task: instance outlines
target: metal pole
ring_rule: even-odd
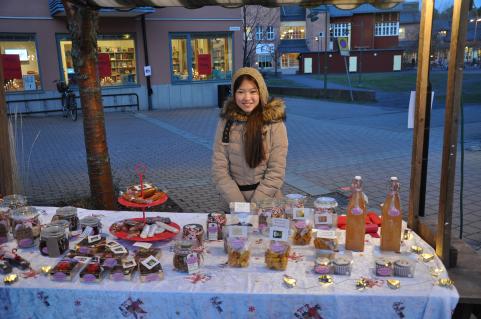
[[[149,59],[147,41],[146,32],[145,19],[145,15],[142,15],[141,18],[142,35],[143,39],[143,45],[144,53],[145,65],[150,65],[149,63]],[[152,109],[152,101],[153,89],[152,89],[150,76],[146,76],[147,87],[148,101],[148,110],[151,111]]]
[[[318,38],[317,36],[318,47],[317,58],[318,70],[317,72],[320,77],[320,34]],[[320,93],[320,99],[322,96],[321,91]]]
[[[358,85],[361,84],[362,80],[362,60],[363,42],[363,20],[361,20],[361,25],[360,23],[361,29],[361,42],[359,56],[359,64],[358,81]]]
[[[347,63],[347,58],[348,57],[344,56],[344,60],[345,64],[346,73],[349,85],[350,91],[350,96],[352,103],[354,100],[353,95],[351,82],[348,68]]]
[[[327,99],[327,74],[328,70],[327,51],[328,39],[327,35],[329,31],[328,28],[328,9],[326,5],[325,20],[325,26],[324,37],[325,39],[324,54],[324,95]]]

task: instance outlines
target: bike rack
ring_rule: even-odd
[[[61,108],[57,109],[48,109],[48,101],[57,101],[61,102],[61,97],[54,97],[52,98],[24,99],[25,100],[14,100],[6,101],[7,107],[7,114],[12,115],[16,113],[25,114],[48,113],[56,112],[60,112],[63,110]],[[130,96],[129,100],[130,104],[122,104],[104,105],[104,109],[112,108],[125,107],[136,107],[137,111],[141,111],[140,110],[138,93],[121,93],[117,94],[108,94],[102,95],[102,102],[105,98],[114,97],[114,101],[116,101],[116,98],[122,96]],[[43,106],[44,110],[35,111],[31,111],[29,105],[32,102],[43,102]],[[23,103],[25,112],[16,112],[11,110],[11,104],[15,104],[18,103]],[[77,102],[80,102],[80,97],[76,95]],[[81,110],[81,107],[77,107],[77,110]],[[133,98],[135,98],[135,103],[132,102]],[[80,103],[77,104],[80,105]]]

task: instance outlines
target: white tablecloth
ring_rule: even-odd
[[[172,264],[173,254],[170,249],[174,241],[156,243],[162,250],[161,262],[165,273],[165,280],[156,282],[141,283],[137,274],[131,282],[116,282],[105,278],[100,284],[80,282],[78,276],[71,282],[54,282],[41,274],[34,278],[21,278],[13,286],[0,286],[0,318],[150,318],[361,318],[450,318],[459,298],[456,288],[450,289],[434,285],[435,279],[430,275],[429,267],[443,267],[439,259],[426,263],[420,261],[417,265],[414,278],[399,278],[402,286],[398,291],[390,289],[383,278],[375,278],[373,271],[373,256],[379,255],[379,240],[366,235],[366,247],[364,253],[353,253],[354,260],[352,276],[334,276],[334,285],[323,286],[318,283],[318,276],[312,271],[315,258],[314,247],[293,246],[293,254],[286,271],[274,271],[266,268],[264,262],[264,252],[268,242],[267,238],[257,237],[253,242],[249,268],[230,268],[225,266],[227,257],[223,250],[223,241],[207,242],[207,251],[201,271],[203,279],[193,284],[189,275],[174,271]],[[113,222],[126,218],[142,216],[137,212],[92,211],[79,209],[79,218],[93,214],[101,217],[105,234]],[[176,213],[147,213],[148,216],[167,216],[181,226],[190,223],[206,224],[206,214]],[[37,248],[19,250],[19,254],[30,261],[34,269],[39,270],[41,266],[54,265],[60,258],[41,257]],[[409,248],[413,243],[423,247],[425,252],[435,252],[415,234],[413,240],[403,243],[402,254],[409,258],[417,259],[416,255],[409,253]],[[362,276],[379,280],[379,285],[360,291],[355,288],[355,282]],[[297,279],[297,286],[291,289],[283,284],[284,273]],[[45,211],[41,216],[42,223],[48,223],[56,208],[40,208]],[[2,247],[9,250],[17,245],[13,240]],[[120,241],[131,251],[131,242]],[[22,274],[20,270],[14,269],[15,273]]]

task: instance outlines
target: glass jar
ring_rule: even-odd
[[[191,273],[196,272],[200,268],[201,262],[201,258],[200,254],[194,251],[194,248],[197,243],[191,240],[181,240],[176,242],[174,249],[173,265],[176,270],[182,272],[186,272]]]
[[[228,239],[227,247],[228,255],[228,262],[227,262],[230,267],[238,267],[243,268],[248,267],[249,264],[250,252],[248,240],[247,238],[237,238],[233,237]]]
[[[49,226],[55,226],[60,227],[65,230],[65,233],[68,240],[70,237],[70,231],[69,227],[70,225],[68,221],[64,220],[55,220],[50,223]]]
[[[53,257],[57,257],[61,255],[67,251],[69,247],[69,242],[66,236],[65,232],[65,228],[51,225],[46,227],[41,230],[39,247],[40,253],[44,256]]]
[[[258,223],[259,230],[262,234],[266,234],[270,225],[271,218],[287,218],[286,211],[286,201],[282,199],[277,199],[269,198],[261,201],[257,203]]]
[[[295,245],[309,245],[311,241],[312,237],[312,224],[310,220],[296,220],[294,221],[293,221],[291,230],[292,236],[292,243]]]
[[[266,265],[269,269],[280,270],[285,270],[287,267],[290,250],[290,246],[287,242],[279,241],[271,241],[268,248],[265,253],[265,261]]]
[[[52,219],[52,221],[59,220],[66,220],[69,224],[69,229],[70,231],[74,231],[78,229],[79,223],[79,219],[77,213],[77,208],[69,206],[65,206],[67,207],[62,207],[57,209],[55,214]]]
[[[207,239],[210,240],[222,240],[223,238],[223,229],[226,224],[227,220],[224,212],[213,212],[208,214],[207,221]]]
[[[23,248],[32,247],[34,243],[35,238],[39,237],[41,228],[39,220],[39,214],[35,207],[25,206],[14,209],[11,211],[12,225],[12,233],[14,237],[17,241],[18,247]]]
[[[201,224],[188,224],[183,227],[183,239],[188,240],[194,241],[196,242],[196,246],[203,246],[204,238],[204,230]]]
[[[287,200],[286,207],[287,218],[292,220],[293,216],[293,208],[303,208],[304,206],[306,196],[299,194],[287,194],[286,197]]]
[[[14,195],[8,195],[3,198],[3,201],[0,202],[0,222],[2,221],[6,221],[5,224],[7,225],[7,229],[10,229],[12,223],[11,212],[14,209],[22,207],[27,206],[27,200],[25,196],[16,194],[12,194]]]
[[[86,216],[88,217],[85,217],[80,220],[80,224],[82,232],[84,231],[86,227],[90,227],[92,230],[89,235],[97,235],[101,233],[102,225],[100,219],[96,217],[90,216]]]
[[[333,198],[329,197],[318,197],[314,202],[314,223],[316,229],[328,229],[337,227],[337,216],[336,209],[338,205],[337,201]]]

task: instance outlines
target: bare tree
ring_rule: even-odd
[[[242,15],[243,23],[242,28],[244,37],[243,38],[243,66],[251,66],[254,62],[256,54],[256,50],[260,44],[271,45],[269,44],[274,44],[277,50],[278,38],[278,23],[279,19],[278,14],[278,8],[267,8],[259,5],[251,6],[244,5],[242,8]],[[272,39],[268,37],[268,32],[267,27],[274,27],[274,38]],[[258,27],[263,31],[257,32]]]
[[[68,27],[72,40],[72,56],[75,72],[75,78],[79,87],[83,116],[84,135],[91,195],[96,207],[100,209],[114,209],[114,193],[109,155],[107,143],[101,92],[97,63],[97,42],[98,14],[96,10],[88,5],[86,0],[62,0],[66,12]]]

